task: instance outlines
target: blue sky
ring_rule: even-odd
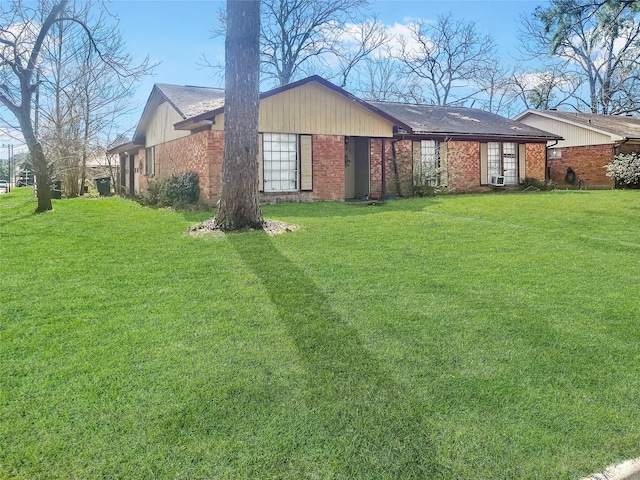
[[[211,39],[211,31],[218,26],[218,11],[225,2],[198,0],[112,0],[108,8],[120,18],[120,30],[131,54],[139,61],[147,55],[152,62],[162,62],[154,69],[154,76],[148,78],[139,86],[136,101],[142,103],[146,100],[154,83],[168,83],[184,85],[221,86],[220,81],[212,77],[210,70],[199,66],[203,54],[209,59],[224,61],[224,39]],[[432,19],[443,13],[451,12],[456,19],[475,22],[479,32],[492,34],[498,43],[499,54],[503,59],[513,61],[511,57],[517,54],[519,15],[531,13],[535,7],[545,1],[515,0],[480,0],[440,1],[418,0],[411,1],[386,0],[374,2],[374,9],[383,23],[389,26],[406,23],[408,18]],[[132,125],[137,121],[137,117],[131,119]]]
[[[134,129],[154,83],[167,83],[183,85],[220,86],[220,80],[214,78],[210,70],[200,66],[204,54],[209,60],[224,62],[224,39],[211,39],[211,32],[219,26],[218,13],[225,1],[197,0],[112,0],[107,4],[111,13],[120,19],[119,29],[130,53],[139,62],[148,55],[152,63],[160,63],[154,70],[154,75],[147,78],[138,86],[135,101],[139,108],[126,122],[129,129]],[[520,14],[530,14],[537,5],[544,4],[547,0],[461,0],[443,1],[421,0],[406,1],[398,0],[374,0],[373,10],[385,25],[406,24],[410,18],[434,19],[440,14],[451,12],[455,19],[475,22],[478,32],[492,34],[498,45],[498,53],[505,61],[514,62],[512,57],[517,54],[519,19]]]

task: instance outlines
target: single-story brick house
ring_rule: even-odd
[[[516,117],[516,120],[526,124],[562,136],[562,140],[550,142],[548,146],[548,177],[560,186],[579,186],[587,188],[613,188],[614,180],[606,176],[605,166],[612,161],[614,156],[620,153],[640,152],[640,117],[567,112],[548,110],[542,111],[528,110]]]
[[[408,195],[424,171],[437,172],[427,180],[431,186],[439,185],[455,192],[477,192],[517,185],[525,177],[545,179],[546,144],[561,137],[502,117],[475,109],[364,101],[318,76],[313,76],[261,94],[259,123],[260,139],[259,165],[261,197],[263,201],[296,201],[341,200],[387,194]],[[155,84],[131,142],[114,148],[109,152],[120,157],[120,181],[125,193],[140,194],[146,190],[149,180],[194,170],[200,177],[201,201],[214,205],[220,195],[224,130],[224,91],[220,89]]]

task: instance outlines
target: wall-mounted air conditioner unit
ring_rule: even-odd
[[[490,177],[490,185],[495,186],[505,186],[505,177],[500,175],[493,175],[491,176]]]

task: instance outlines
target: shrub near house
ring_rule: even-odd
[[[181,174],[176,174],[161,180],[156,180],[149,183],[149,187],[146,193],[143,197],[143,204],[164,207],[170,206],[181,207],[197,203],[199,198],[199,184],[198,175],[194,172],[188,172]]]
[[[629,153],[627,154],[620,154],[615,156],[613,161],[606,166],[606,175],[615,180],[617,186],[623,186],[635,188],[640,188],[640,154],[636,153]]]

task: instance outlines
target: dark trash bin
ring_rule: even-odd
[[[54,199],[61,199],[62,197],[62,181],[58,180],[56,180],[52,182],[51,194],[51,198]]]
[[[106,196],[110,195],[111,191],[110,184],[110,177],[100,177],[102,178],[98,178],[94,179],[96,183],[99,195],[102,196]]]

